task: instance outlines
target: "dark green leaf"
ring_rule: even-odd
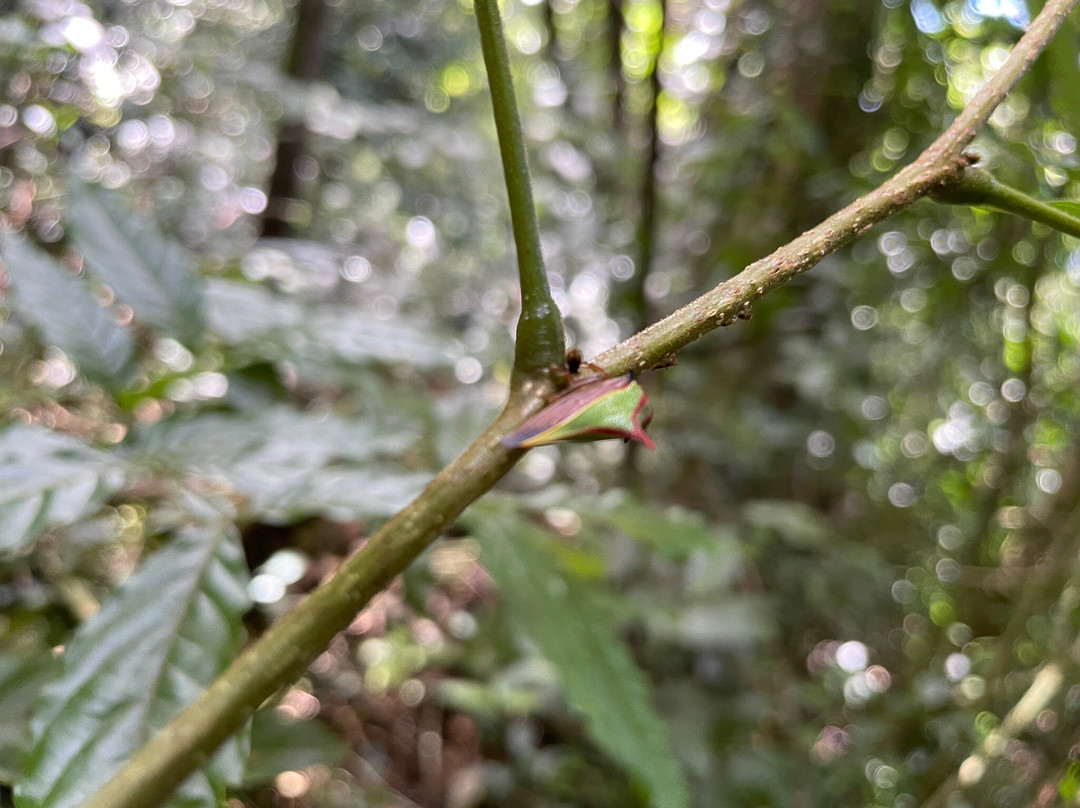
[[[116,193],[86,184],[73,175],[69,179],[69,219],[73,230],[74,242],[92,272],[114,290],[118,299],[132,307],[136,318],[188,343],[197,342],[203,334],[202,282],[196,271],[194,259],[183,248],[163,236],[153,222],[133,212]]]
[[[655,711],[652,687],[618,638],[611,615],[583,581],[561,574],[542,545],[547,535],[520,519],[513,511],[488,503],[473,508],[467,520],[482,548],[482,559],[498,585],[510,616],[558,671],[569,704],[582,715],[591,735],[600,746],[648,791],[650,804],[659,808],[684,808],[689,804],[688,787],[670,748],[668,729]]]
[[[271,781],[280,772],[300,769],[319,764],[333,766],[340,762],[348,749],[346,742],[319,720],[286,720],[273,709],[264,709],[255,714],[252,725],[250,755],[245,767],[242,786],[249,789]]]
[[[32,741],[26,776],[15,790],[20,808],[63,808],[76,805],[101,786],[128,756],[205,688],[234,656],[242,640],[241,616],[248,606],[246,591],[247,572],[237,530],[229,523],[187,527],[150,559],[106,602],[100,612],[76,631],[63,656],[59,676],[45,688],[31,723]],[[172,804],[215,806],[215,790],[223,781],[238,782],[243,767],[235,741],[220,749],[207,770],[188,777]]]
[[[0,550],[12,550],[34,539],[50,528],[71,524],[98,510],[125,482],[127,475],[123,461],[118,457],[92,449],[77,439],[37,427],[14,425],[0,432]]]
[[[73,276],[46,253],[21,236],[7,235],[4,240],[2,251],[14,293],[14,308],[37,327],[45,340],[64,351],[87,377],[113,390],[122,389],[131,378],[134,343],[129,331],[116,324],[109,312],[97,303],[84,281]]]
[[[21,770],[20,762],[25,751],[27,722],[42,687],[49,677],[53,661],[52,655],[45,650],[34,653],[0,653],[0,782],[10,785],[16,780]]]

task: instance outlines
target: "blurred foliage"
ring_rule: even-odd
[[[1076,804],[1080,790],[1080,677],[1077,670],[1080,534],[1080,252],[1076,241],[1007,215],[922,201],[755,305],[754,318],[689,346],[676,367],[647,376],[659,452],[631,453],[618,442],[532,450],[501,488],[369,606],[292,687],[176,796],[185,805],[633,806],[788,806],[860,804],[902,808]],[[22,806],[74,805],[227,664],[240,646],[317,584],[487,423],[505,394],[517,295],[505,199],[470,1],[341,3],[267,1],[124,3],[27,0],[0,18],[0,206],[5,222],[0,330],[0,797]],[[722,280],[886,178],[932,139],[999,64],[1039,4],[1013,0],[510,0],[505,13],[553,293],[586,357]],[[986,167],[1008,184],[1076,211],[1080,23],[1074,17],[972,146]]]

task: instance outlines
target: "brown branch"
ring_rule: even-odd
[[[456,460],[439,474],[418,498],[392,519],[328,581],[247,649],[213,685],[148,742],[83,808],[150,808],[163,802],[187,775],[203,764],[222,741],[239,728],[261,702],[298,676],[367,601],[397,575],[471,503],[494,485],[514,464],[522,452],[505,449],[499,441],[539,407],[553,383],[536,381],[514,391],[504,413]],[[744,306],[803,272],[881,220],[913,203],[964,169],[961,152],[1080,0],[1049,0],[1003,66],[945,132],[916,161],[874,191],[692,303],[600,356],[597,361],[610,373],[642,369],[720,325],[733,320]]]
[[[268,190],[268,201],[262,220],[262,236],[267,237],[295,236],[296,229],[289,216],[289,207],[297,195],[297,163],[307,152],[308,130],[303,120],[285,120],[279,126],[276,156]],[[320,76],[324,59],[327,22],[329,7],[323,0],[298,0],[292,43],[285,67],[285,74],[297,82],[315,82]]]

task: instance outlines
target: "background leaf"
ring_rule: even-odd
[[[280,772],[300,769],[319,764],[330,766],[338,764],[344,756],[348,747],[344,740],[319,720],[289,720],[283,717],[274,709],[263,709],[255,713],[251,729],[252,740],[250,754],[245,767],[242,786],[249,789],[269,782]]]
[[[144,433],[133,448],[136,455],[155,467],[165,465],[183,473],[196,473],[223,478],[248,500],[250,514],[264,521],[290,521],[310,514],[322,514],[341,520],[393,514],[419,491],[431,475],[399,469],[381,458],[400,453],[417,440],[418,434],[407,422],[394,418],[345,419],[332,413],[305,413],[286,407],[274,407],[252,414],[202,414],[186,421],[165,421]]]
[[[708,524],[702,515],[676,507],[660,510],[626,494],[617,503],[608,499],[609,507],[598,508],[595,501],[583,504],[583,516],[598,523],[612,526],[631,538],[673,560],[683,561],[694,551],[712,547],[717,541],[717,530]]]
[[[759,500],[745,504],[743,511],[743,516],[751,526],[760,530],[775,532],[782,540],[794,547],[805,549],[820,549],[827,545],[830,537],[829,525],[819,512],[806,504],[782,500]]]
[[[64,653],[58,678],[46,687],[30,725],[33,737],[26,775],[16,788],[17,805],[27,808],[64,808],[78,804],[103,784],[124,760],[214,679],[242,644],[241,616],[248,606],[246,593],[247,571],[236,528],[225,522],[184,528],[161,550],[152,556],[103,606],[100,612],[78,629]],[[218,751],[208,770],[188,777],[171,804],[216,806],[215,789],[223,780],[237,781],[241,774],[241,759],[235,738]]]
[[[451,366],[455,354],[463,352],[456,340],[434,333],[420,323],[398,317],[391,320],[377,319],[354,308],[326,303],[304,303],[250,283],[216,279],[208,285],[209,321],[211,330],[231,345],[262,359],[293,361],[302,369],[347,366],[374,362],[394,364],[401,363],[421,368]]]
[[[132,376],[134,344],[130,331],[116,324],[108,311],[97,303],[85,282],[69,273],[53,258],[22,236],[6,235],[2,247],[2,252],[12,286],[15,292],[14,306],[17,311],[37,326],[44,340],[63,350],[87,377],[113,390],[122,389]]]
[[[564,692],[571,706],[583,716],[593,740],[649,792],[649,803],[657,808],[685,808],[689,803],[687,784],[673,756],[666,727],[656,712],[652,688],[617,636],[611,616],[583,581],[561,574],[541,545],[547,535],[521,520],[513,511],[488,503],[472,508],[466,520],[482,548],[482,560],[497,583],[511,619],[534,641],[540,653],[557,668]]]
[[[27,721],[44,683],[48,677],[54,661],[51,654],[46,651],[34,653],[0,653],[0,783],[12,784],[19,774],[21,761],[25,748]]]
[[[136,471],[114,506],[48,532],[0,558],[0,654],[66,647],[91,609],[130,576],[139,556],[192,520],[170,492],[180,479],[242,504],[243,539],[273,579],[256,619],[271,620],[485,425],[504,400],[516,316],[515,250],[476,27],[462,3],[15,3],[3,18],[0,74],[14,78],[0,107],[0,196],[6,226],[70,266],[51,245],[63,237],[88,260],[72,285],[92,306],[114,296],[114,320],[134,306],[136,380],[118,394],[76,381],[15,289],[0,287],[0,410],[76,435],[121,435],[107,450]],[[600,631],[631,639],[699,808],[920,803],[940,792],[1040,666],[1069,657],[1076,614],[1069,526],[1080,497],[1080,256],[1075,241],[990,208],[913,204],[755,303],[753,316],[680,350],[679,366],[646,378],[662,451],[629,454],[616,441],[530,451],[504,485],[537,529],[540,573],[599,602]],[[567,335],[588,357],[683,305],[910,164],[1003,58],[1042,1],[1031,3],[653,1],[505,5],[551,288],[566,319]],[[353,745],[348,762],[311,777],[307,805],[639,806],[641,793],[571,710],[554,667],[539,655],[492,586],[471,536],[436,545],[328,649],[304,687]],[[1080,216],[1080,93],[1076,92],[1080,15],[1073,14],[979,139],[989,167],[1005,185],[1038,190]],[[973,805],[1032,805],[1054,792],[1077,741],[1066,690],[963,797]],[[115,239],[131,239],[123,199],[198,259],[190,290],[177,273],[114,264]],[[180,350],[170,309],[202,285],[206,339]],[[62,328],[88,331],[50,284],[43,292]],[[226,795],[249,808],[289,798],[270,789]]]
[[[189,344],[195,344],[203,334],[202,285],[192,256],[178,244],[164,237],[152,221],[132,211],[119,196],[96,185],[88,185],[71,174],[68,181],[69,200],[68,217],[72,227],[75,245],[93,273],[113,289],[118,299],[132,307],[137,318]]]
[[[14,425],[0,432],[0,550],[13,550],[34,539],[50,528],[71,524],[97,511],[125,482],[127,475],[124,462],[117,456],[93,449],[75,438],[37,427]]]

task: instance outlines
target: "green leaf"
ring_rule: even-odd
[[[242,788],[250,789],[271,781],[280,772],[298,770],[319,764],[334,766],[343,759],[349,747],[340,736],[319,720],[287,720],[274,709],[265,709],[257,712],[254,716],[251,733],[251,751],[245,767]]]
[[[95,512],[127,481],[126,465],[119,457],[92,449],[77,439],[37,427],[14,425],[0,432],[0,550],[14,550],[36,538],[49,529],[74,523]]]
[[[582,513],[588,518],[611,526],[633,539],[675,561],[684,561],[693,551],[712,547],[717,541],[715,529],[710,527],[701,515],[678,507],[660,509],[646,504],[630,496],[626,496],[607,508],[594,508]]]
[[[1080,223],[1080,201],[1068,201],[1061,200],[1049,202],[1051,205],[1076,218]]]
[[[435,333],[420,323],[411,323],[400,317],[385,321],[361,314],[355,308],[332,304],[305,304],[250,283],[216,279],[207,286],[209,327],[229,344],[259,358],[275,361],[286,359],[295,363],[301,371],[330,367],[351,367],[363,363],[400,363],[426,368],[449,366],[461,351],[453,339]]]
[[[464,679],[445,679],[440,682],[437,691],[441,703],[453,710],[465,712],[492,722],[498,722],[509,716],[527,716],[537,711],[542,705],[542,698],[531,689],[506,681],[506,677],[497,677],[493,682],[485,683]]]
[[[561,574],[542,545],[547,539],[546,534],[520,519],[512,510],[485,502],[470,510],[467,520],[481,546],[483,562],[498,585],[511,620],[533,641],[541,654],[557,669],[567,701],[584,719],[592,738],[649,794],[649,803],[656,808],[686,808],[689,804],[688,786],[672,754],[667,728],[655,710],[653,689],[616,634],[612,617],[584,581]]]
[[[100,612],[76,631],[63,656],[59,676],[45,688],[31,723],[32,740],[26,776],[15,788],[18,808],[65,808],[79,804],[103,784],[116,769],[159,728],[200,693],[231,660],[242,642],[241,616],[249,605],[246,594],[247,572],[237,530],[228,522],[187,527],[152,557],[104,604]],[[242,759],[235,740],[221,749],[206,770],[187,778],[171,804],[212,808],[221,783],[238,781],[242,772]]]
[[[14,234],[5,236],[2,252],[14,293],[14,308],[37,327],[45,341],[53,344],[69,356],[87,377],[115,391],[123,388],[132,376],[134,344],[130,331],[116,324],[108,311],[97,303],[85,282],[65,270],[57,261],[23,237]]]
[[[827,522],[820,512],[802,503],[783,500],[758,500],[747,504],[743,510],[743,515],[749,524],[758,529],[776,532],[783,541],[794,547],[805,549],[819,549],[825,546],[830,540],[832,533]]]
[[[268,522],[289,523],[310,515],[319,514],[333,521],[350,521],[366,517],[388,517],[394,515],[414,499],[431,479],[431,474],[424,472],[404,472],[385,465],[376,465],[362,469],[327,466],[304,478],[295,473],[277,483],[268,483],[265,473],[235,478],[239,488],[251,494],[251,507]]]
[[[152,221],[133,212],[116,193],[86,184],[73,175],[69,179],[69,201],[68,215],[76,247],[93,273],[113,289],[119,299],[133,308],[136,318],[190,344],[196,343],[203,334],[202,280],[196,271],[194,258],[179,245],[163,236]]]
[[[377,459],[402,452],[417,440],[419,434],[409,423],[393,418],[350,420],[331,414],[304,413],[282,406],[247,414],[203,414],[186,421],[163,421],[139,436],[132,450],[148,464],[169,467],[179,473],[196,473],[224,479],[247,500],[249,514],[269,522],[291,522],[305,515],[320,514],[339,520],[391,515],[405,505],[430,479],[430,474],[400,470]]]
[[[1070,761],[1064,773],[1058,783],[1058,793],[1066,803],[1075,802],[1078,793],[1080,793],[1080,764],[1075,761]]]
[[[46,651],[39,651],[32,653],[0,653],[0,782],[11,785],[17,778],[21,769],[20,763],[25,751],[25,738],[28,719],[44,683],[48,678],[54,661],[51,654]]]

